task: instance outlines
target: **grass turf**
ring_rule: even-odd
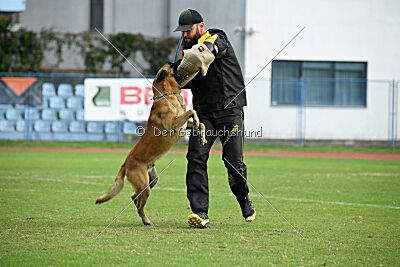
[[[95,236],[129,203],[132,191],[128,181],[122,192],[111,201],[101,205],[94,205],[94,200],[108,189],[127,153],[44,152],[26,151],[0,151],[0,265],[94,265],[141,264],[164,265],[263,265],[270,264],[303,265],[335,264],[346,265],[399,265],[400,233],[399,223],[400,215],[400,161],[260,156],[246,156],[249,181],[307,238],[303,239],[252,189],[251,196],[257,211],[257,219],[252,223],[246,223],[241,216],[239,207],[229,189],[225,171],[220,155],[211,155],[209,160],[210,212],[211,229],[190,229],[186,221],[190,211],[185,191],[185,176],[186,164],[185,155],[170,154],[160,160],[157,165],[159,173],[172,159],[177,159],[165,170],[150,197],[145,209],[154,226],[144,227],[132,204],[96,241]]]

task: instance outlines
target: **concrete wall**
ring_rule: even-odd
[[[66,1],[58,0],[26,0],[26,10],[20,14],[20,22],[22,27],[35,31],[39,31],[43,28],[54,28],[54,30],[62,32],[73,32],[75,33],[89,30],[90,14],[90,0],[70,0]]]
[[[254,29],[255,33],[246,36],[245,53],[245,75],[249,80],[258,72],[305,26],[304,31],[275,59],[298,60],[344,61],[368,61],[367,79],[400,80],[400,17],[398,13],[400,2],[395,0],[382,1],[378,0],[359,0],[327,1],[309,0],[299,1],[277,0],[264,1],[260,0],[248,0],[246,8],[246,27]],[[347,139],[370,140],[386,140],[388,136],[389,96],[389,83],[369,82],[367,86],[367,107],[307,107],[305,118],[305,137],[309,139]],[[258,76],[265,79],[254,81],[247,87],[248,105],[246,119],[247,130],[256,130],[263,126],[263,138],[296,139],[297,110],[295,106],[271,106],[270,91],[271,64]]]
[[[180,33],[172,31],[177,27],[179,14],[184,10],[188,8],[192,8],[197,10],[202,14],[207,28],[216,27],[223,29],[227,34],[234,48],[241,65],[244,66],[244,39],[242,33],[235,33],[236,26],[244,26],[245,20],[245,1],[241,0],[222,0],[218,1],[206,0],[202,1],[186,0],[104,0],[104,33],[111,33],[125,32],[136,33],[141,33],[146,36],[159,37],[172,36],[179,37]],[[88,31],[90,26],[90,0],[70,0],[66,1],[56,0],[27,0],[26,11],[21,13],[20,18],[21,26],[31,30],[38,31],[44,28],[54,28],[54,30],[64,32],[75,32]],[[61,66],[63,68],[82,68],[80,59],[72,59],[69,54]]]

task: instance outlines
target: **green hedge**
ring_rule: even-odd
[[[129,71],[123,68],[125,60],[115,49],[96,32],[83,32],[75,34],[71,33],[62,33],[56,32],[52,29],[45,29],[38,32],[29,31],[25,29],[21,29],[17,31],[11,31],[9,20],[0,19],[0,72],[38,72],[42,66],[45,52],[53,53],[57,60],[55,64],[46,67],[57,68],[63,60],[63,53],[68,50],[75,52],[84,59],[85,68],[87,72],[91,73],[99,71],[116,74],[125,74]],[[114,46],[118,48],[126,58],[129,58],[140,70],[144,75],[154,75],[160,67],[169,61],[173,55],[175,46],[178,41],[176,38],[151,38],[145,37],[141,34],[121,33],[116,34],[111,34],[106,36]],[[136,61],[137,52],[140,52],[149,67],[144,67]],[[105,71],[104,67],[108,62],[112,68]]]

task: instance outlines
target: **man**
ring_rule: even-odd
[[[197,11],[189,9],[180,13],[179,24],[175,31],[182,31],[184,54],[182,62],[178,62],[176,77],[179,84],[184,84],[189,75],[185,68],[189,65],[196,65],[203,66],[202,74],[206,76],[197,75],[184,86],[192,90],[194,111],[196,110],[200,121],[205,125],[207,133],[206,137],[207,141],[206,145],[201,145],[198,134],[193,129],[190,136],[187,157],[188,162],[186,179],[187,187],[187,194],[193,214],[189,215],[188,222],[191,227],[198,228],[210,227],[210,223],[208,218],[209,198],[207,166],[207,161],[209,157],[209,151],[218,136],[222,144],[224,165],[227,169],[230,188],[236,197],[246,221],[250,222],[255,219],[256,212],[248,196],[247,175],[246,165],[243,161],[243,108],[246,104],[246,97],[242,73],[233,49],[226,35],[222,30],[214,29],[205,30],[203,19]],[[192,61],[188,57],[194,54],[201,54],[205,59],[204,52],[212,53],[213,61],[205,72],[203,62]]]

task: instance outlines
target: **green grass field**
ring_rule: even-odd
[[[0,264],[6,266],[15,265],[112,265],[127,264],[176,265],[256,265],[260,266],[272,264],[297,265],[373,265],[400,266],[400,161],[262,156],[246,156],[245,161],[248,166],[249,181],[304,235],[304,240],[252,189],[251,196],[257,211],[257,219],[252,223],[246,223],[242,217],[238,205],[230,192],[224,166],[219,155],[211,155],[209,163],[210,187],[210,212],[211,229],[190,229],[186,221],[190,211],[185,190],[186,159],[184,154],[169,154],[158,162],[157,167],[160,172],[171,160],[176,159],[163,173],[146,206],[146,213],[155,225],[144,227],[132,204],[97,240],[96,236],[129,203],[132,190],[128,182],[123,191],[111,201],[101,205],[94,205],[95,199],[108,189],[125,157],[125,153],[51,152],[19,151],[0,151]]]

